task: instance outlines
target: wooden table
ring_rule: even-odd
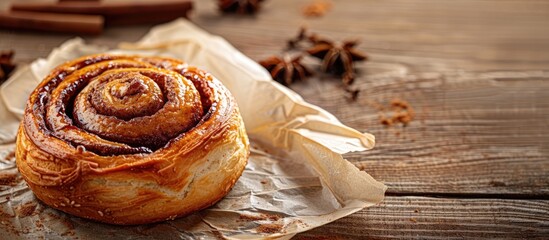
[[[344,123],[361,131],[369,131],[377,136],[377,146],[373,151],[345,155],[349,160],[389,186],[384,203],[299,235],[295,239],[418,238],[549,238],[549,2],[518,0],[451,1],[431,0],[400,0],[380,1],[372,0],[336,1],[332,10],[324,17],[310,19],[302,16],[301,7],[312,1],[278,0],[266,1],[262,12],[254,17],[219,15],[213,1],[196,1],[196,9],[192,17],[194,22],[208,31],[222,36],[251,58],[257,60],[282,52],[286,40],[295,34],[300,25],[306,24],[315,32],[336,39],[359,38],[363,41],[357,48],[370,54],[371,60],[358,66],[360,73],[355,86],[362,90],[357,101],[351,102],[345,97],[339,80],[325,75],[317,75],[307,82],[291,86],[309,102],[320,106],[334,114]],[[70,35],[0,30],[0,49],[15,49],[17,62],[24,63],[46,56],[54,47],[74,36]],[[378,104],[386,104],[394,98],[405,99],[416,110],[416,118],[406,127],[398,126],[386,127],[380,124]],[[102,36],[84,38],[90,43],[114,47],[119,41],[135,41],[148,31],[150,26],[134,26],[123,28],[109,28]]]

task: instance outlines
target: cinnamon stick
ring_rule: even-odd
[[[159,1],[141,2],[118,2],[96,1],[66,1],[55,3],[14,3],[11,7],[12,10],[57,13],[82,14],[103,15],[107,25],[123,25],[145,23],[157,23],[164,22],[175,19],[179,17],[187,17],[188,12],[192,9],[192,1],[188,0],[157,0]]]
[[[77,1],[101,1],[99,0],[58,0],[58,2],[62,2]]]
[[[0,28],[20,29],[29,30],[36,30],[67,33],[88,34],[92,34],[92,35],[101,33],[103,28],[104,20],[102,16],[94,15],[67,14],[45,13],[28,12],[18,11],[12,11],[10,12],[0,12]]]

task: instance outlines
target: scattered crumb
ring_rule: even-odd
[[[39,219],[35,221],[35,224],[36,228],[40,228],[39,229],[43,228],[44,224],[43,226],[42,220]]]
[[[380,123],[386,126],[392,126],[393,124],[392,119],[385,118],[384,115],[382,118],[381,116]]]
[[[265,179],[263,179],[259,182],[262,184],[266,184],[269,182]]]
[[[301,228],[309,228],[310,226],[310,225],[302,221],[303,220],[295,219],[297,220],[292,220],[292,222],[287,226],[295,225],[299,226]]]
[[[4,160],[9,161],[14,161],[15,159],[15,152],[16,151],[12,150],[10,151],[4,156]]]
[[[409,220],[414,223],[417,223],[417,220],[414,218],[410,218]]]
[[[0,185],[5,185],[14,186],[18,184],[18,177],[17,172],[12,173],[6,172],[0,172]]]
[[[47,214],[50,219],[54,219],[57,221],[61,222],[67,229],[68,230],[64,233],[62,234],[66,235],[73,236],[75,235],[75,228],[71,220],[67,217],[66,216],[57,214],[53,212],[47,212]]]
[[[239,218],[241,220],[254,221],[265,220],[265,218],[260,215],[261,216],[257,216],[247,215],[241,214]]]
[[[282,231],[283,229],[283,225],[281,224],[262,224],[256,228],[257,231],[263,233],[278,233]]]
[[[409,108],[409,104],[405,101],[398,99],[394,99],[391,101],[391,105],[394,107],[398,107],[403,109],[407,109]]]
[[[414,211],[415,213],[419,213],[421,211],[419,209],[415,209]]]
[[[14,225],[13,221],[12,221],[15,216],[5,212],[4,209],[3,210],[0,206],[0,222],[2,229],[17,236],[21,236],[20,235],[19,227]]]
[[[276,215],[266,214],[253,215],[241,214],[239,218],[240,220],[253,221],[260,221],[264,220],[277,221],[280,219],[280,216]]]
[[[319,17],[323,16],[332,8],[332,4],[331,1],[327,1],[317,0],[305,6],[302,11],[303,15],[307,17]]]
[[[371,104],[379,111],[380,123],[388,127],[398,124],[400,124],[405,128],[415,117],[415,112],[408,102],[400,99],[393,99],[390,104],[389,110],[392,110],[392,114],[389,118],[384,111],[388,108],[382,106],[379,104]],[[399,136],[401,132],[397,132],[396,135]]]
[[[26,203],[25,203],[16,207],[16,213],[18,217],[26,217],[34,214],[37,206],[35,202],[28,202]]]
[[[14,216],[8,213],[4,212],[2,208],[0,208],[0,218],[2,221],[10,219],[14,217]]]

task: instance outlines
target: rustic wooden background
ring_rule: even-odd
[[[192,20],[208,31],[222,36],[251,58],[257,60],[282,52],[287,39],[293,36],[301,25],[306,24],[314,31],[335,39],[358,38],[362,40],[358,48],[368,53],[372,60],[357,66],[360,72],[355,85],[361,92],[357,102],[350,102],[344,95],[339,81],[329,76],[317,75],[309,81],[291,86],[304,98],[336,115],[342,122],[361,131],[376,134],[377,146],[373,151],[345,155],[349,160],[389,186],[386,199],[383,203],[308,232],[298,235],[295,239],[432,238],[549,238],[549,1],[523,0],[462,0],[458,1],[426,0],[333,0],[334,8],[321,18],[304,18],[300,9],[312,0],[273,0],[265,2],[263,11],[255,17],[230,16],[218,13],[214,0],[197,1]],[[74,35],[0,30],[0,49],[15,49],[17,62],[25,63],[46,55],[54,48]],[[395,98],[407,100],[416,111],[416,119],[406,127],[396,126],[388,128],[380,124],[378,104],[385,105]],[[150,24],[121,28],[109,28],[100,36],[84,38],[87,42],[115,47],[119,41],[136,41],[148,31]],[[6,7],[9,1],[0,1],[0,7]],[[311,68],[319,68],[311,60]]]

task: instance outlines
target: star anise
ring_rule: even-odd
[[[282,58],[273,56],[259,62],[260,64],[270,72],[273,79],[282,84],[288,86],[295,81],[300,80],[305,80],[307,77],[312,75],[312,72],[303,65],[301,63],[301,55],[292,58],[288,55],[286,55]]]
[[[302,26],[295,37],[288,40],[287,41],[287,48],[290,50],[297,48],[299,43],[304,41],[306,39],[307,35],[307,28],[303,26]]]
[[[343,77],[343,83],[347,86],[353,83],[355,77],[354,62],[367,60],[367,55],[358,51],[354,48],[358,43],[358,41],[345,41],[338,43],[323,39],[315,39],[314,46],[307,50],[309,54],[322,60],[321,69],[325,72],[335,74]]]
[[[260,5],[263,0],[219,0],[219,7],[222,12],[226,12],[228,13],[230,12],[242,14],[253,14],[259,11],[260,9]]]
[[[12,60],[14,55],[14,51],[10,51],[6,52],[0,52],[0,84],[2,84],[8,78],[10,74],[15,68],[15,64],[13,64]]]
[[[287,40],[287,50],[299,50],[301,51],[307,48],[310,48],[312,44],[313,44],[317,41],[318,37],[317,35],[313,33],[309,33],[307,28],[306,26],[302,26],[299,30],[295,37],[292,38]]]

